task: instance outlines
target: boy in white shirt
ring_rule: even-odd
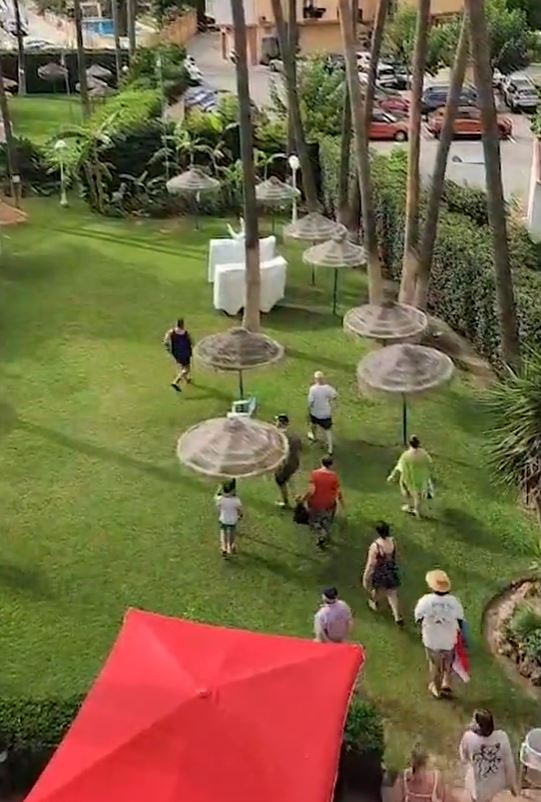
[[[222,556],[226,557],[236,552],[235,538],[236,536],[236,526],[243,513],[241,501],[236,495],[236,487],[233,479],[224,483],[215,496],[215,501],[219,514],[220,541]]]
[[[332,417],[332,402],[336,399],[338,395],[335,389],[325,381],[324,374],[320,371],[314,372],[314,382],[309,389],[308,398],[308,402],[310,426],[308,433],[308,439],[314,442],[317,440],[317,428],[321,428],[325,432],[328,453],[330,457],[333,452]]]

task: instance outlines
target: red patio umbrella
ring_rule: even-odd
[[[26,802],[218,802],[329,802],[332,794],[349,695],[364,657],[361,647],[353,645],[321,644],[312,641],[217,627],[131,609],[109,657],[67,735],[28,797]]]

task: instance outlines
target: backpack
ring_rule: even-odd
[[[309,513],[304,503],[300,501],[296,503],[293,513],[293,521],[297,524],[308,525],[309,521]]]

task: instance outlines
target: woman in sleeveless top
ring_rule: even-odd
[[[386,598],[393,615],[395,621],[399,626],[403,626],[403,620],[399,610],[398,591],[400,584],[399,572],[396,557],[396,547],[393,539],[390,534],[389,524],[381,520],[376,526],[377,536],[369,548],[368,554],[362,580],[363,587],[369,594],[369,606],[373,611],[377,611],[379,602],[382,597]]]
[[[397,778],[392,793],[392,802],[454,802],[452,794],[446,787],[438,770],[428,768],[428,754],[417,744],[413,750],[410,758],[409,765]]]

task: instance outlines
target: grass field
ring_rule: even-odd
[[[324,369],[341,394],[336,417],[336,457],[347,503],[347,520],[337,527],[335,545],[322,554],[274,503],[276,492],[270,477],[243,482],[239,490],[246,509],[240,554],[228,563],[220,558],[212,496],[215,485],[179,469],[174,452],[178,434],[196,421],[224,413],[236,391],[235,378],[196,371],[194,384],[181,398],[168,387],[173,370],[160,342],[165,328],[183,312],[195,339],[227,327],[229,319],[214,312],[206,276],[206,241],[225,232],[224,221],[206,221],[200,233],[187,221],[129,223],[100,219],[79,208],[62,211],[53,200],[27,202],[30,223],[8,233],[0,266],[1,385],[0,412],[0,502],[3,530],[0,582],[3,694],[65,694],[86,689],[101,665],[129,605],[236,627],[309,637],[321,587],[335,582],[356,615],[355,637],[367,648],[364,688],[385,714],[391,761],[421,733],[435,750],[453,756],[459,733],[475,705],[491,706],[502,725],[519,734],[535,714],[530,701],[511,685],[485,650],[480,631],[481,614],[488,599],[527,567],[536,534],[534,523],[518,511],[514,499],[492,485],[483,461],[483,433],[488,424],[471,380],[460,376],[443,391],[412,405],[411,424],[434,456],[439,482],[432,520],[418,522],[401,514],[397,489],[384,480],[400,449],[400,408],[391,402],[360,399],[355,386],[355,365],[369,346],[344,336],[339,320],[329,314],[330,276],[320,276],[314,289],[297,247],[280,247],[290,261],[288,308],[276,309],[263,320],[266,330],[286,347],[287,359],[275,369],[248,375],[247,386],[257,395],[261,419],[288,411],[297,430],[304,431],[306,390],[315,368]],[[473,681],[451,702],[437,702],[427,696],[424,655],[410,615],[416,598],[423,592],[426,569],[446,567],[464,604],[473,636]],[[374,520],[383,517],[392,523],[400,550],[407,629],[398,632],[388,616],[373,617],[358,584]],[[362,297],[362,276],[350,273],[341,293],[343,310]],[[306,447],[300,488],[319,453]]]
[[[9,103],[14,131],[17,137],[22,137],[30,139],[38,144],[42,144],[59,133],[63,126],[81,124],[81,110],[79,97],[68,98],[62,95],[34,95],[22,97],[15,96],[10,99]]]

